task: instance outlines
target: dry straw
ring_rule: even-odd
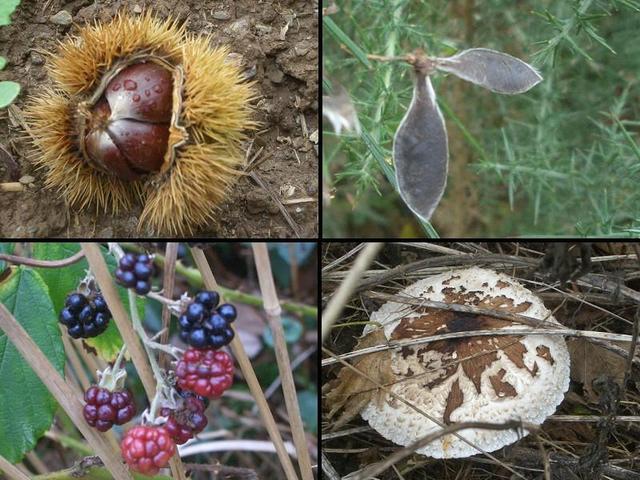
[[[251,393],[255,400],[268,433],[276,449],[276,452],[288,480],[297,480],[297,475],[286,449],[272,413],[269,408],[267,401],[252,366],[250,361],[238,336],[236,335],[230,345],[235,358],[239,365]],[[217,283],[203,251],[198,248],[191,248],[192,255],[202,276],[205,287],[209,290],[219,290]]]
[[[294,441],[297,449],[299,465],[303,480],[313,480],[313,475],[304,428],[300,413],[296,390],[281,319],[281,310],[273,278],[267,247],[265,243],[253,243],[253,249],[260,287],[264,302],[264,309],[267,315],[274,340],[276,358],[280,374],[285,401]]]

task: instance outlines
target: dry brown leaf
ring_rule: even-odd
[[[343,410],[333,424],[332,429],[338,428],[352,419],[377,395],[378,387],[363,375],[344,366],[340,371],[336,379],[329,382],[322,393],[326,393],[325,405],[329,407],[328,417],[332,419],[339,411]],[[394,381],[395,377],[391,370],[390,365],[391,354],[389,350],[361,356],[354,360],[352,365],[379,384],[388,385]],[[360,349],[386,343],[386,338],[382,330],[378,329],[360,338],[355,349]]]
[[[598,403],[598,396],[594,391],[592,385],[592,381],[599,376],[604,374],[612,378],[618,385],[622,386],[626,365],[625,359],[605,349],[593,344],[582,338],[579,338],[574,340],[568,341],[568,347],[571,359],[571,370],[570,375],[572,380],[582,383],[589,402]],[[613,342],[623,348],[629,348],[626,344]]]

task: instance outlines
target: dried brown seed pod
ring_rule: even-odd
[[[64,41],[52,56],[48,71],[55,84],[31,98],[27,113],[34,144],[33,162],[47,172],[46,185],[59,191],[71,205],[81,208],[94,207],[97,212],[117,212],[139,202],[144,205],[139,224],[154,233],[174,235],[190,233],[214,220],[219,205],[238,176],[243,157],[240,146],[246,130],[254,127],[249,103],[254,95],[253,85],[244,81],[239,67],[227,58],[228,48],[211,46],[211,38],[189,34],[173,20],[161,21],[148,12],[141,16],[131,17],[121,13],[109,23],[91,25],[82,28],[76,37]]]

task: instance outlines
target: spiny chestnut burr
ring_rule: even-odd
[[[238,177],[244,157],[240,147],[246,131],[255,128],[250,102],[255,96],[253,83],[244,81],[240,65],[229,58],[229,49],[223,46],[212,47],[212,38],[187,33],[186,27],[170,19],[161,21],[148,12],[135,18],[121,12],[111,22],[88,25],[79,30],[77,37],[65,40],[51,56],[47,68],[54,85],[44,87],[30,99],[26,114],[34,145],[32,160],[46,172],[46,186],[57,190],[71,206],[109,213],[128,211],[138,202],[143,207],[138,226],[146,234],[189,235],[217,220],[219,207]]]

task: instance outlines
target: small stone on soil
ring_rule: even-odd
[[[229,12],[223,11],[217,11],[213,13],[213,18],[219,20],[228,20],[231,18],[231,14]]]
[[[283,82],[284,77],[284,73],[280,70],[276,68],[275,68],[270,71],[268,75],[270,80],[274,83],[278,84]]]
[[[61,11],[50,17],[49,20],[52,23],[59,25],[66,26],[71,24],[73,20],[71,14],[65,10],[61,10]]]
[[[30,59],[31,57],[31,63],[34,65],[43,65],[44,63],[44,58],[39,54],[35,52],[31,52]]]
[[[26,185],[27,184],[33,183],[35,180],[34,176],[26,175],[24,176],[22,176],[19,180],[19,182]]]

